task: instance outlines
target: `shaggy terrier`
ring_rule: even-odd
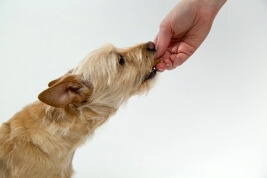
[[[50,82],[47,89],[41,92],[38,97],[40,100],[28,105],[0,127],[0,178],[69,178],[73,175],[72,161],[75,151],[93,132],[98,127],[102,124],[113,114],[117,111],[120,105],[134,95],[146,92],[150,89],[157,72],[155,66],[158,62],[155,58],[155,45],[151,42],[124,49],[119,49],[111,45],[107,45],[90,53],[78,66],[63,76]]]

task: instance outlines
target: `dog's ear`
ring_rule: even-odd
[[[64,78],[71,75],[71,72],[74,70],[71,70],[69,71],[64,75],[63,76],[51,81],[48,83],[48,87],[52,87],[52,86],[60,81]]]
[[[82,83],[77,76],[68,74],[49,83],[49,88],[40,93],[38,97],[40,101],[44,102],[45,103],[54,107],[62,108],[66,106],[71,103],[78,105],[82,103],[87,101],[87,100],[90,96],[92,92],[89,88]]]

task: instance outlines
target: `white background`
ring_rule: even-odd
[[[267,172],[267,0],[235,0],[228,1],[218,14],[208,37],[195,54],[185,63],[175,70],[162,73],[155,86],[148,95],[131,98],[128,103],[120,108],[119,112],[100,128],[97,129],[94,135],[87,143],[77,150],[73,164],[76,171],[75,178],[224,178],[267,178]],[[78,64],[81,59],[91,51],[108,42],[120,47],[126,47],[154,39],[161,21],[177,2],[176,0],[41,0],[0,0],[0,74],[1,78],[0,87],[0,123],[6,121],[27,104],[37,99],[37,95],[46,88],[48,82],[60,76]]]

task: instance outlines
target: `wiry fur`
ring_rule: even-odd
[[[28,105],[0,127],[0,178],[69,178],[73,174],[72,163],[73,156],[75,151],[97,127],[104,123],[110,116],[116,112],[120,105],[133,95],[148,91],[151,85],[151,80],[146,77],[151,73],[154,62],[155,47],[151,42],[126,49],[118,49],[111,45],[107,45],[89,54],[76,68],[65,75],[49,83],[49,88],[39,95],[40,100]],[[124,60],[120,61],[122,56]]]

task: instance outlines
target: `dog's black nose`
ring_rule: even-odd
[[[156,51],[156,48],[154,43],[150,41],[151,42],[146,43],[146,46],[147,50]]]

